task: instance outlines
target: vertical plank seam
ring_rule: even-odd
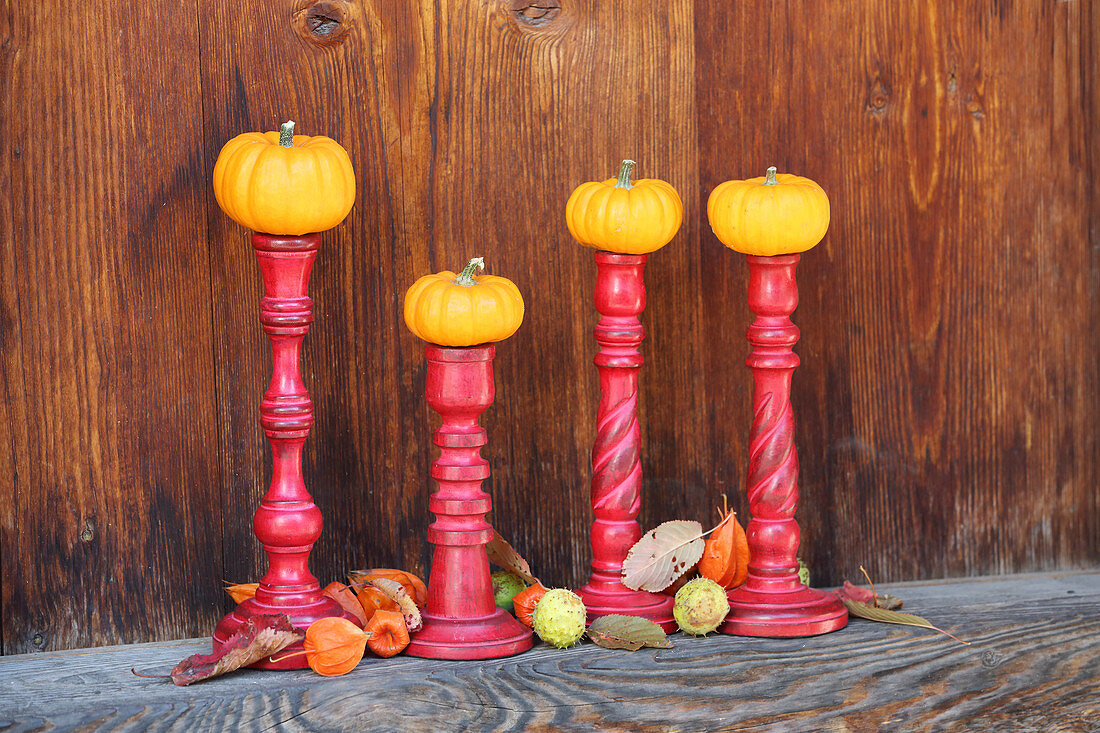
[[[1097,27],[1100,22],[1100,14],[1093,3],[1084,3],[1081,10],[1085,16],[1081,22],[1079,63],[1083,89],[1083,118],[1082,133],[1085,139],[1086,200],[1090,208],[1086,224],[1088,232],[1086,241],[1089,251],[1088,261],[1090,266],[1089,291],[1091,322],[1100,321],[1100,262],[1098,258],[1098,239],[1097,232],[1100,227],[1100,210],[1097,206],[1097,149],[1100,145],[1089,132],[1096,129],[1099,100],[1095,74],[1100,66],[1097,62]],[[1092,381],[1094,416],[1100,415],[1100,389],[1096,388],[1100,380],[1100,338],[1092,328],[1091,369],[1094,377]],[[1095,559],[1100,540],[1100,493],[1091,490],[1093,510],[1087,514],[1092,518],[1092,536],[1088,543]],[[1100,443],[1096,431],[1092,431],[1093,450],[1092,460],[1085,459],[1091,474],[1087,477],[1089,485],[1094,485],[1100,463]]]

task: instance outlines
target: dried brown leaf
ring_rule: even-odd
[[[532,575],[528,562],[494,529],[493,539],[489,542],[486,548],[490,562],[505,570],[509,571],[521,577],[529,584],[541,584],[537,578]]]
[[[902,608],[904,602],[899,598],[889,594],[876,594],[876,597],[874,605],[878,608],[889,610],[897,610]]]
[[[176,685],[182,686],[215,677],[259,661],[280,651],[305,637],[305,633],[291,625],[287,616],[283,614],[268,615],[254,615],[215,652],[207,655],[195,654],[181,661],[171,672],[171,678]]]
[[[394,580],[387,578],[376,577],[369,580],[370,584],[378,589],[397,604],[403,615],[408,631],[412,633],[419,631],[423,627],[421,614],[414,600],[407,592],[402,584]]]
[[[672,648],[671,643],[660,626],[645,618],[623,615],[609,615],[598,618],[588,627],[587,634],[593,642],[602,647],[612,649],[624,649],[635,651],[643,647],[660,648]]]
[[[970,644],[958,638],[948,632],[938,628],[922,617],[911,614],[876,607],[872,605],[844,597],[840,597],[851,615],[866,619],[880,622],[923,627],[937,631],[963,644]]]
[[[664,523],[646,533],[629,551],[623,563],[622,580],[623,584],[635,590],[643,589],[652,592],[658,592],[666,588],[698,562],[703,554],[705,533],[699,521],[673,520]]]

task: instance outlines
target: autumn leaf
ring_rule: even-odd
[[[225,590],[238,605],[243,602],[254,597],[260,583],[235,584],[231,584],[227,582]]]
[[[354,616],[359,622],[360,627],[365,625],[368,620],[363,607],[356,595],[349,587],[341,583],[335,581],[326,586],[322,591],[322,595],[335,601],[346,611]]]
[[[177,685],[184,686],[221,675],[264,659],[303,639],[306,634],[291,625],[286,614],[252,615],[215,653],[204,655],[200,654],[192,655],[176,665],[171,672],[172,681]]]
[[[841,596],[842,601],[852,616],[880,622],[923,627],[937,631],[963,644],[969,645],[969,642],[964,641],[945,631],[933,625],[925,619],[915,615],[877,607],[873,605]]]
[[[846,580],[842,588],[835,592],[840,598],[874,606],[877,595],[872,589],[859,587]]]
[[[378,589],[397,604],[402,613],[409,632],[418,632],[423,626],[421,614],[413,599],[407,592],[402,584],[389,578],[376,577],[368,580],[367,582]]]
[[[664,523],[646,533],[629,551],[623,563],[622,583],[631,589],[658,592],[666,588],[699,561],[703,554],[705,533],[698,521],[675,520]]]
[[[494,528],[493,538],[486,547],[489,561],[494,564],[519,576],[532,585],[541,584],[539,580],[531,574],[529,563],[497,532]]]
[[[865,568],[861,564],[860,569],[871,588],[863,588],[855,585],[846,580],[842,588],[835,593],[840,597],[867,604],[879,608],[890,610],[896,610],[901,608],[903,604],[902,600],[895,596],[887,594],[878,594]]]
[[[660,648],[673,648],[671,643],[660,626],[648,619],[625,615],[608,615],[595,619],[586,631],[590,639],[599,646],[610,649],[624,649],[635,651],[643,647]]]

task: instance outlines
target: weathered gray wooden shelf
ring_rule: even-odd
[[[491,730],[495,729],[630,730],[872,730],[1007,729],[1075,731],[1100,729],[1100,571],[1081,571],[881,586],[906,600],[905,607],[972,643],[967,647],[931,631],[854,619],[846,629],[822,637],[782,640],[716,636],[698,640],[674,634],[672,650],[609,651],[587,644],[563,652],[543,645],[517,657],[481,662],[444,662],[401,657],[389,660],[368,658],[344,678],[322,678],[309,671],[273,672],[247,670],[189,687],[132,676],[130,668],[167,670],[186,655],[209,650],[206,639],[0,657],[0,731],[69,730]]]

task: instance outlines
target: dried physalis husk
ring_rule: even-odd
[[[745,531],[737,521],[735,513],[730,511],[725,503],[726,498],[723,493],[724,508],[719,510],[720,522],[707,538],[698,567],[700,575],[713,581],[727,589],[736,587],[744,583],[748,572],[749,550]]]

